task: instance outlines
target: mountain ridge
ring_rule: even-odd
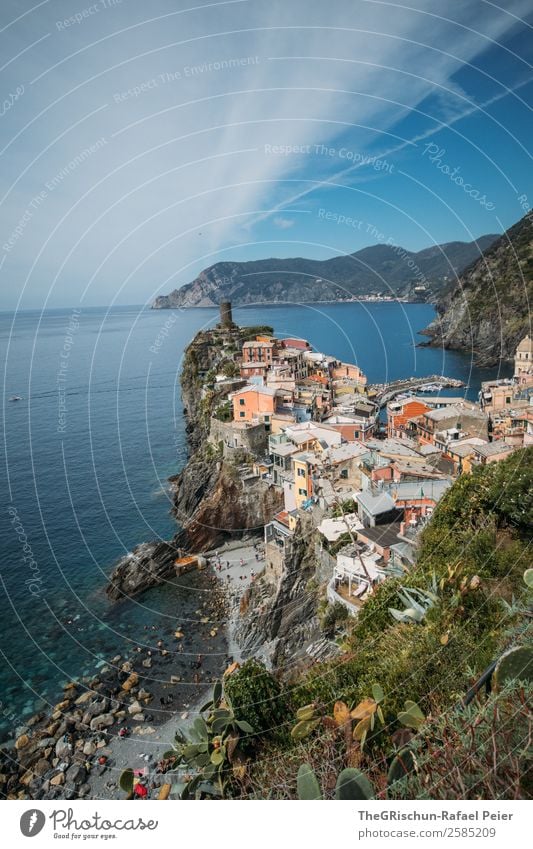
[[[379,244],[368,246],[351,254],[336,256],[326,260],[317,260],[301,257],[281,259],[271,258],[241,262],[223,261],[206,268],[192,281],[166,295],[158,296],[152,304],[152,309],[163,309],[217,306],[222,300],[231,300],[235,306],[259,303],[294,303],[349,300],[358,297],[385,295],[412,300],[428,301],[436,298],[443,287],[480,256],[500,236],[489,233],[472,242],[450,242],[413,252],[398,246]]]

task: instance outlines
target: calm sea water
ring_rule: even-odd
[[[143,540],[170,537],[174,531],[167,478],[182,467],[187,457],[179,389],[179,372],[183,349],[199,329],[217,322],[215,310],[153,311],[133,308],[61,310],[0,315],[0,349],[5,367],[4,380],[1,539],[0,693],[5,722],[13,727],[45,701],[55,701],[61,682],[92,671],[100,660],[136,643],[146,623],[169,627],[199,604],[188,589],[169,585],[148,592],[140,599],[111,607],[102,592],[114,561]],[[471,368],[468,356],[415,346],[417,334],[433,317],[432,306],[391,304],[250,307],[233,311],[238,324],[270,323],[277,334],[307,337],[317,349],[360,364],[372,383],[413,375],[447,374],[466,381],[468,397],[476,397],[480,381],[496,373]],[[10,404],[8,397],[22,395],[22,400]]]

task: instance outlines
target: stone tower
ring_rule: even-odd
[[[230,328],[233,326],[231,302],[227,301],[222,301],[220,304],[220,323],[223,328]]]

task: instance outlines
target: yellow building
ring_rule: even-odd
[[[297,509],[301,508],[305,501],[310,498],[313,492],[312,477],[313,469],[316,462],[316,456],[309,452],[301,452],[292,456],[292,466],[294,477],[294,496]]]

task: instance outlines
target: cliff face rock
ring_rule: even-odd
[[[512,360],[517,344],[526,334],[531,333],[531,317],[530,312],[533,294],[533,219],[528,215],[511,228],[488,249],[482,257],[463,273],[455,286],[442,297],[437,306],[438,316],[425,332],[431,339],[431,344],[471,352],[475,363],[479,365],[493,365],[502,360]]]
[[[220,262],[204,270],[195,280],[165,296],[159,296],[153,303],[154,310],[183,307],[212,307],[224,300],[230,300],[236,305],[285,302],[295,303],[343,300],[349,297],[382,293],[415,297],[413,286],[422,283],[427,287],[421,297],[426,300],[434,297],[446,283],[447,279],[454,278],[477,258],[498,236],[489,235],[478,238],[477,243],[452,242],[415,252],[391,245],[380,244],[365,248],[350,255],[334,257],[327,260],[314,260],[303,258],[269,259],[246,262]]]
[[[172,544],[151,542],[142,544],[136,547],[132,553],[127,555],[120,560],[112,572],[106,593],[110,600],[117,601],[123,598],[134,596],[148,588],[161,583],[167,578],[174,575],[174,561],[178,554],[177,550]]]
[[[214,548],[228,541],[248,534],[259,533],[263,527],[283,505],[282,495],[271,486],[257,478],[248,481],[242,480],[234,466],[225,462],[196,464],[193,458],[179,484],[175,498],[175,513],[183,528],[174,541],[185,549],[196,552]],[[194,487],[190,482],[190,475],[194,475]]]
[[[291,552],[286,558],[284,572],[276,588],[271,588],[262,580],[252,585],[241,603],[241,615],[235,635],[244,657],[259,656],[271,667],[281,669],[291,665],[299,651],[312,639],[320,636],[316,612],[317,602],[316,594],[308,590],[308,581],[315,573],[316,566],[313,536],[305,522],[295,536]]]

